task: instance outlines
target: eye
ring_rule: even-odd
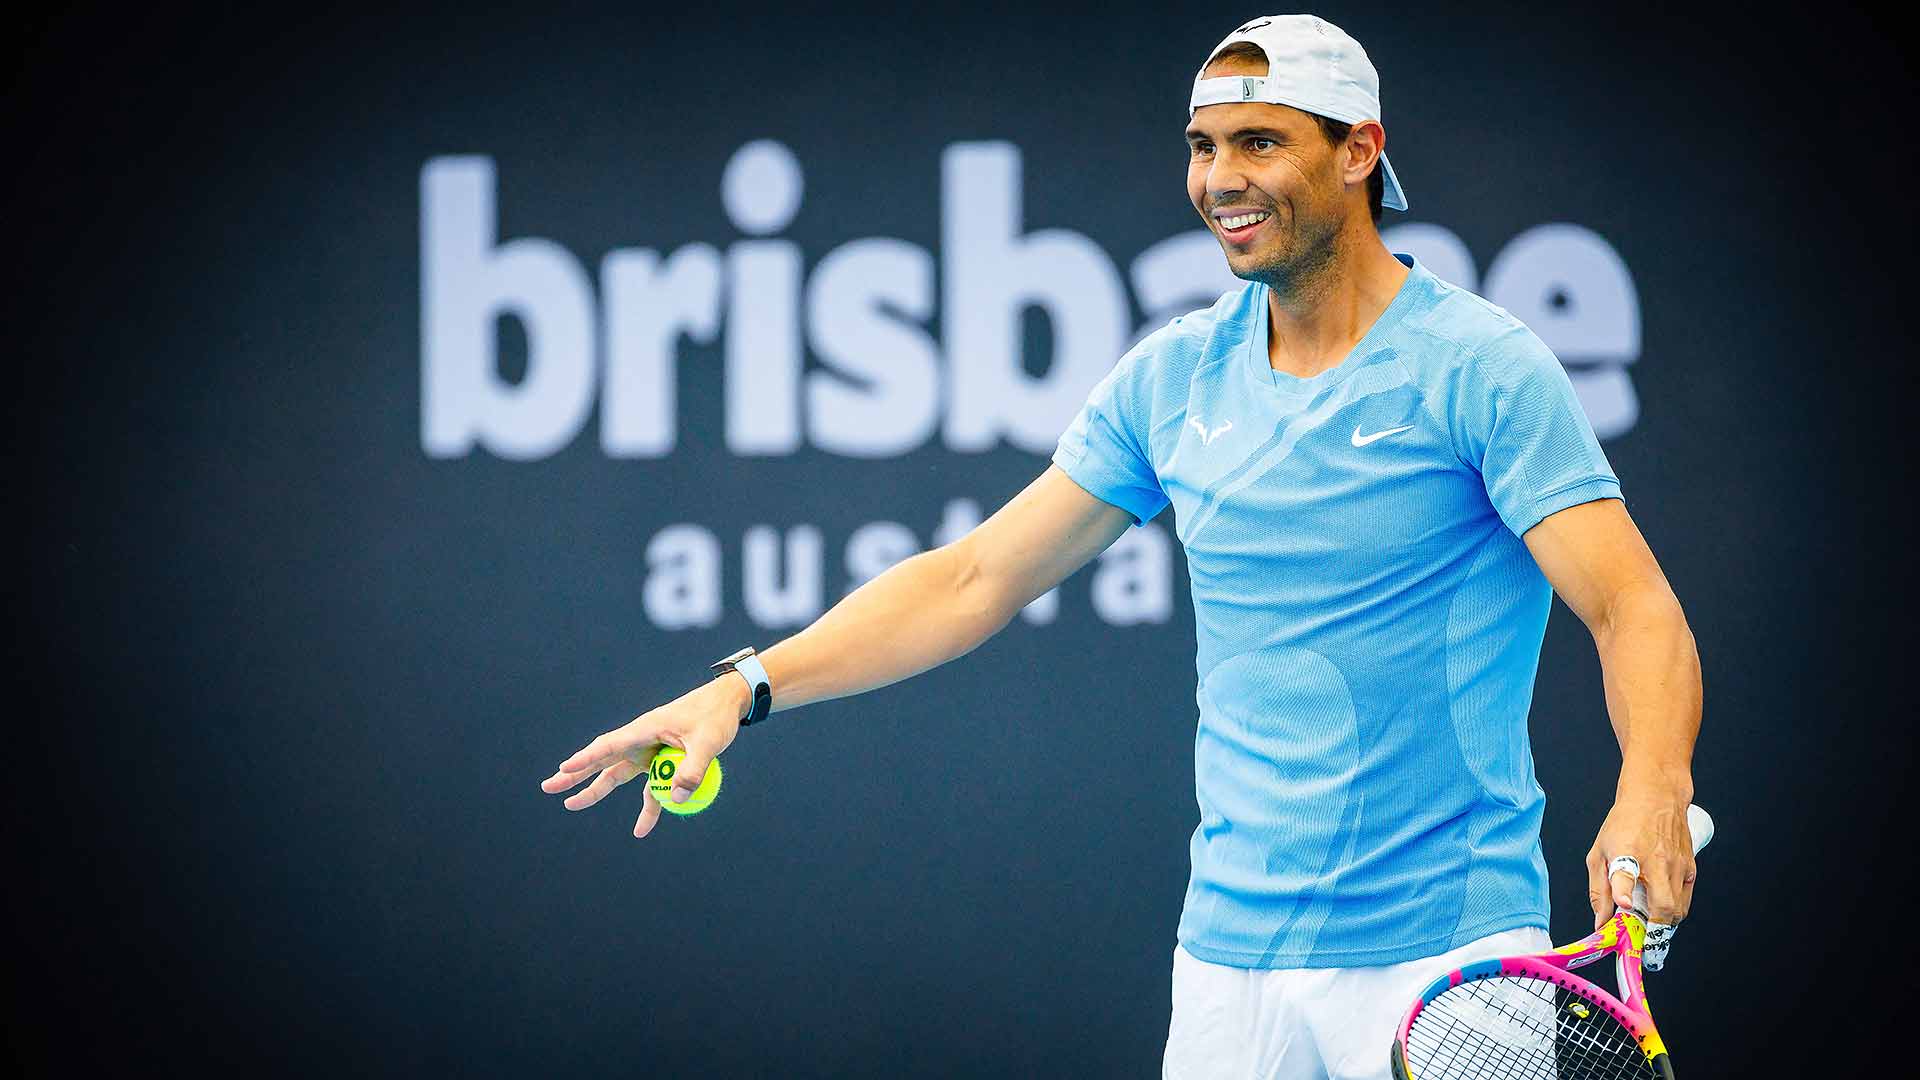
[[[1203,140],[1197,140],[1189,144],[1191,155],[1197,157],[1209,155],[1213,152],[1214,148],[1213,144],[1209,141]]]
[[[1272,139],[1261,137],[1255,137],[1248,140],[1249,149],[1259,153],[1267,152],[1277,147],[1277,142]]]

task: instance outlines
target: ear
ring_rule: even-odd
[[[1361,184],[1373,169],[1384,152],[1385,135],[1383,126],[1378,121],[1366,120],[1353,125],[1345,145],[1346,158],[1343,164],[1343,181],[1347,184]]]

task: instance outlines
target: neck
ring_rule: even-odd
[[[1333,257],[1314,275],[1290,283],[1286,291],[1270,287],[1268,348],[1270,365],[1275,369],[1305,379],[1338,365],[1384,312],[1410,271],[1386,249],[1369,221],[1342,231]]]

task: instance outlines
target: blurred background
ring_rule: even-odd
[[[1170,514],[1150,522],[966,659],[883,691],[779,715],[735,743],[715,807],[635,842],[636,786],[577,816],[536,785],[585,740],[693,687],[722,654],[779,641],[891,561],[958,536],[1033,479],[1086,392],[1140,333],[1232,285],[1183,193],[1185,100],[1194,70],[1220,37],[1263,10],[1110,3],[1078,10],[976,3],[943,8],[471,5],[364,16],[224,7],[46,13],[17,25],[5,99],[19,536],[28,556],[14,594],[26,712],[11,758],[15,903],[7,1047],[27,1072],[538,1075],[634,1069],[721,1076],[1158,1076],[1193,800],[1193,616]],[[1909,581],[1909,427],[1895,378],[1914,358],[1897,318],[1910,235],[1907,61],[1874,21],[1832,5],[1782,21],[1724,10],[1336,4],[1315,9],[1363,41],[1380,71],[1391,156],[1412,202],[1388,240],[1526,319],[1561,356],[1698,636],[1707,692],[1696,795],[1719,819],[1690,920],[1650,997],[1683,1077],[1844,1074],[1889,1046],[1913,841],[1893,807],[1913,765],[1912,707],[1891,670]],[[1558,941],[1589,928],[1581,860],[1610,803],[1617,762],[1591,639],[1562,606],[1548,630],[1532,715]]]

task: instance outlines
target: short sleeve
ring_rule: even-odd
[[[1051,460],[1081,487],[1099,499],[1128,512],[1139,526],[1154,518],[1168,503],[1148,454],[1145,434],[1151,399],[1151,355],[1139,347],[1125,356],[1093,389],[1079,413],[1060,438]]]
[[[1480,471],[1492,506],[1515,535],[1522,535],[1549,515],[1572,506],[1604,498],[1621,498],[1621,489],[1560,362],[1537,336],[1520,325],[1485,345],[1474,357],[1461,407],[1460,447],[1463,458]]]

